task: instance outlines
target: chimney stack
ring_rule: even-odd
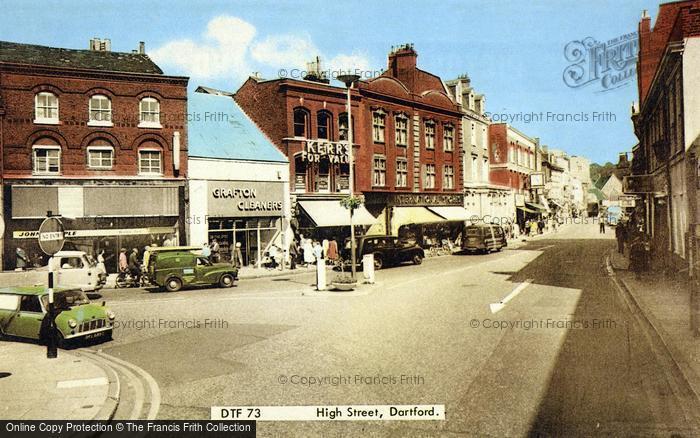
[[[141,54],[145,54],[145,42],[141,41],[139,43],[138,53]]]
[[[392,50],[389,55],[388,60],[388,70],[393,77],[399,77],[401,72],[407,72],[415,69],[417,65],[417,53],[414,49],[413,44],[404,44],[397,47],[392,47]]]
[[[93,51],[97,51],[110,52],[111,50],[111,39],[102,39],[95,37],[89,40],[89,50]]]

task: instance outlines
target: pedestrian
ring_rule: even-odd
[[[530,225],[530,221],[529,219],[525,221],[524,232],[525,235],[528,236],[530,235],[531,226]]]
[[[133,248],[128,260],[128,268],[132,275],[134,282],[138,285],[138,280],[140,276],[139,257],[139,253],[137,248]]]
[[[106,275],[105,261],[104,256],[104,249],[103,249],[98,252],[97,259],[97,263],[96,267],[98,272],[98,275]]]
[[[243,265],[243,259],[241,247],[241,242],[236,242],[235,247],[233,254],[232,261],[233,265],[238,269],[239,269],[244,266]]]
[[[538,232],[539,226],[539,222],[535,220],[531,221],[531,234],[534,236],[539,233]]]
[[[538,222],[538,233],[543,235],[545,226],[544,222],[544,218],[540,218]]]
[[[618,248],[618,254],[624,254],[624,248],[627,237],[627,231],[625,225],[622,223],[618,223],[615,227],[615,236],[617,240]]]
[[[213,263],[218,263],[220,260],[220,247],[217,241],[217,239],[212,239],[211,250],[211,259]]]
[[[330,260],[335,264],[338,262],[339,256],[337,241],[336,242],[335,238],[331,238],[331,239],[328,244],[327,257]]]
[[[123,273],[127,272],[128,268],[128,261],[126,253],[126,248],[121,248],[120,251],[118,263],[119,273]]]
[[[208,244],[207,242],[204,242],[202,246],[202,256],[206,257],[209,260],[212,254],[211,249]]]
[[[277,268],[277,262],[278,250],[277,246],[273,244],[269,247],[268,253],[270,261],[269,265],[269,269],[273,269],[273,270]]]
[[[304,264],[307,266],[315,262],[314,254],[314,250],[311,239],[306,239],[302,247],[303,249]]]
[[[323,248],[321,244],[317,241],[315,241],[313,247],[312,251],[317,263],[322,259],[323,259]]]
[[[602,213],[598,216],[599,224],[599,234],[605,234],[605,217],[603,213]]]
[[[323,253],[322,257],[328,258],[329,239],[323,239],[322,243],[321,243],[323,251]]]
[[[299,254],[299,253],[298,245],[296,239],[293,238],[289,246],[289,250],[290,268],[292,270],[296,269],[297,258]]]
[[[24,249],[20,247],[16,247],[16,270],[21,271],[25,270],[29,262],[27,255]]]

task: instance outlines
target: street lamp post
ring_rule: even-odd
[[[347,115],[348,137],[349,146],[348,150],[349,172],[349,183],[350,195],[351,201],[354,196],[355,189],[354,178],[353,132],[353,128],[351,110],[351,90],[353,83],[359,80],[360,76],[355,74],[348,74],[344,75],[339,75],[337,79],[345,83],[347,90]],[[350,202],[350,232],[351,254],[351,273],[353,281],[356,276],[356,253],[355,240],[354,221],[353,217],[354,211],[354,203]]]

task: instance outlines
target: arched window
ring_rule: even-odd
[[[163,171],[163,165],[162,148],[158,143],[151,141],[143,142],[139,147],[138,155],[139,157],[139,164],[138,173],[142,175],[162,175]]]
[[[88,125],[97,126],[112,126],[112,107],[110,98],[104,95],[98,95],[90,96],[89,103],[89,120]]]
[[[332,116],[329,112],[325,111],[321,111],[317,113],[317,138],[330,140],[332,137]]]
[[[294,137],[302,137],[306,138],[309,130],[308,128],[309,122],[309,114],[307,110],[303,108],[296,108],[294,111]]]
[[[349,140],[348,135],[348,126],[347,113],[341,113],[338,118],[338,123],[339,141],[345,141]],[[353,141],[355,141],[354,122],[354,116],[353,119]]]
[[[139,127],[154,127],[159,128],[161,127],[160,120],[160,104],[158,100],[152,97],[146,97],[141,99],[139,107],[140,113],[140,122]]]
[[[61,149],[60,145],[53,138],[41,138],[32,146],[33,152],[32,156],[33,160],[33,173],[39,175],[55,175],[60,174]]]
[[[40,92],[35,97],[35,123],[40,123],[57,124],[59,121],[59,106],[58,97],[54,94],[50,92]]]
[[[101,139],[95,139],[87,146],[87,165],[89,169],[98,170],[109,170],[113,168],[114,156],[114,148],[107,140]]]
[[[307,170],[307,163],[302,157],[302,153],[297,153],[294,157],[294,168],[295,172],[294,179],[294,190],[297,192],[306,192]]]

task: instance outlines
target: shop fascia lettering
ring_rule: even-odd
[[[283,203],[280,201],[260,201],[256,199],[258,196],[257,189],[253,188],[239,188],[214,188],[211,195],[216,199],[239,199],[239,201],[235,204],[240,211],[282,211]]]
[[[349,143],[345,142],[332,142],[324,140],[307,140],[304,145],[304,149],[301,153],[301,160],[309,162],[320,162],[320,160],[324,158],[328,159],[330,163],[338,163],[347,164],[349,161]]]

